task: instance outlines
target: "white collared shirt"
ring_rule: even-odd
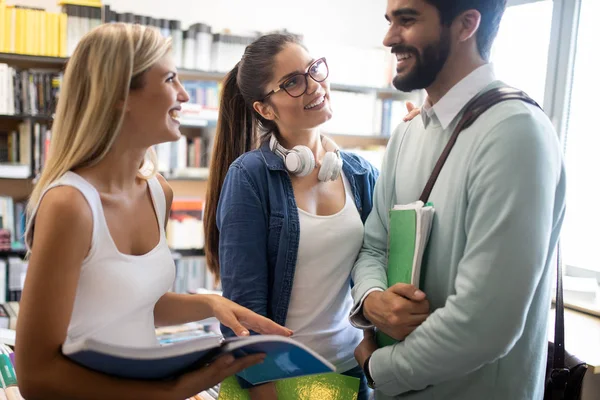
[[[454,86],[435,104],[432,107],[428,98],[423,105],[421,114],[425,128],[434,115],[441,125],[443,129],[447,129],[451,123],[468,102],[486,87],[496,80],[495,74],[492,64],[486,64],[473,71]]]

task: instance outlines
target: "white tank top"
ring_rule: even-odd
[[[175,265],[165,237],[164,226],[166,215],[166,200],[160,183],[156,177],[149,179],[148,183],[155,212],[160,228],[160,241],[150,252],[139,256],[122,254],[117,248],[110,234],[98,191],[82,177],[72,172],[68,172],[44,190],[44,194],[52,188],[59,186],[70,186],[79,190],[88,202],[93,216],[93,230],[90,250],[83,262],[77,287],[73,310],[67,333],[67,342],[90,337],[103,342],[125,346],[146,346],[159,345],[155,334],[154,315],[154,305],[172,287],[175,277]],[[33,225],[39,203],[37,204],[26,232],[27,243],[31,247],[33,235]]]
[[[343,373],[358,365],[354,357],[354,350],[362,339],[362,332],[351,325],[348,318],[353,304],[350,288],[350,274],[363,242],[364,229],[347,177],[342,174],[345,191],[345,205],[338,213],[328,216],[317,216],[298,209],[300,226],[300,236],[297,260],[290,302],[287,315],[286,326],[294,331],[294,338],[305,345],[314,350],[336,366],[337,372]]]

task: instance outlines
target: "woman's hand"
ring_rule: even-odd
[[[236,359],[233,355],[229,354],[220,357],[208,365],[180,376],[176,381],[174,393],[178,393],[179,398],[188,398],[216,385],[228,377],[233,375],[253,365],[262,363],[265,357],[265,354],[256,354]]]
[[[231,329],[238,336],[249,336],[249,330],[262,334],[269,334],[285,336],[291,336],[294,332],[262,316],[219,295],[205,295],[210,296],[209,303],[215,317],[223,324]]]
[[[410,121],[414,118],[419,115],[421,110],[417,107],[411,102],[407,102],[406,105],[408,113],[403,119],[404,123]]]

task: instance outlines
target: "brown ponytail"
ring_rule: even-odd
[[[295,36],[284,34],[269,34],[261,37],[247,47],[241,61],[228,73],[223,82],[219,109],[219,113],[210,166],[204,218],[206,265],[218,282],[220,277],[219,258],[219,233],[216,223],[217,206],[225,177],[230,166],[239,156],[256,148],[260,142],[259,138],[277,130],[275,123],[265,119],[253,109],[253,102],[262,100],[266,92],[266,87],[272,78],[274,58],[288,43],[300,44]]]
[[[256,135],[252,125],[252,117],[248,111],[237,83],[237,76],[239,68],[239,63],[227,75],[223,83],[216,133],[212,152],[213,156],[210,165],[204,220],[206,261],[209,269],[218,280],[219,276],[218,250],[219,242],[219,234],[216,223],[216,212],[220,194],[226,174],[230,165],[242,154],[253,149],[256,141]]]

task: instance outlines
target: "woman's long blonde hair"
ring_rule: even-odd
[[[171,40],[162,36],[158,30],[138,25],[118,23],[100,25],[82,38],[67,64],[59,96],[52,132],[49,157],[32,192],[28,205],[27,214],[30,219],[38,203],[45,188],[67,171],[96,164],[107,154],[119,133],[125,114],[125,108],[121,106],[127,102],[129,91],[141,88],[143,84],[144,73],[171,50]],[[150,148],[145,157],[152,164],[150,176],[156,173],[156,155]]]

